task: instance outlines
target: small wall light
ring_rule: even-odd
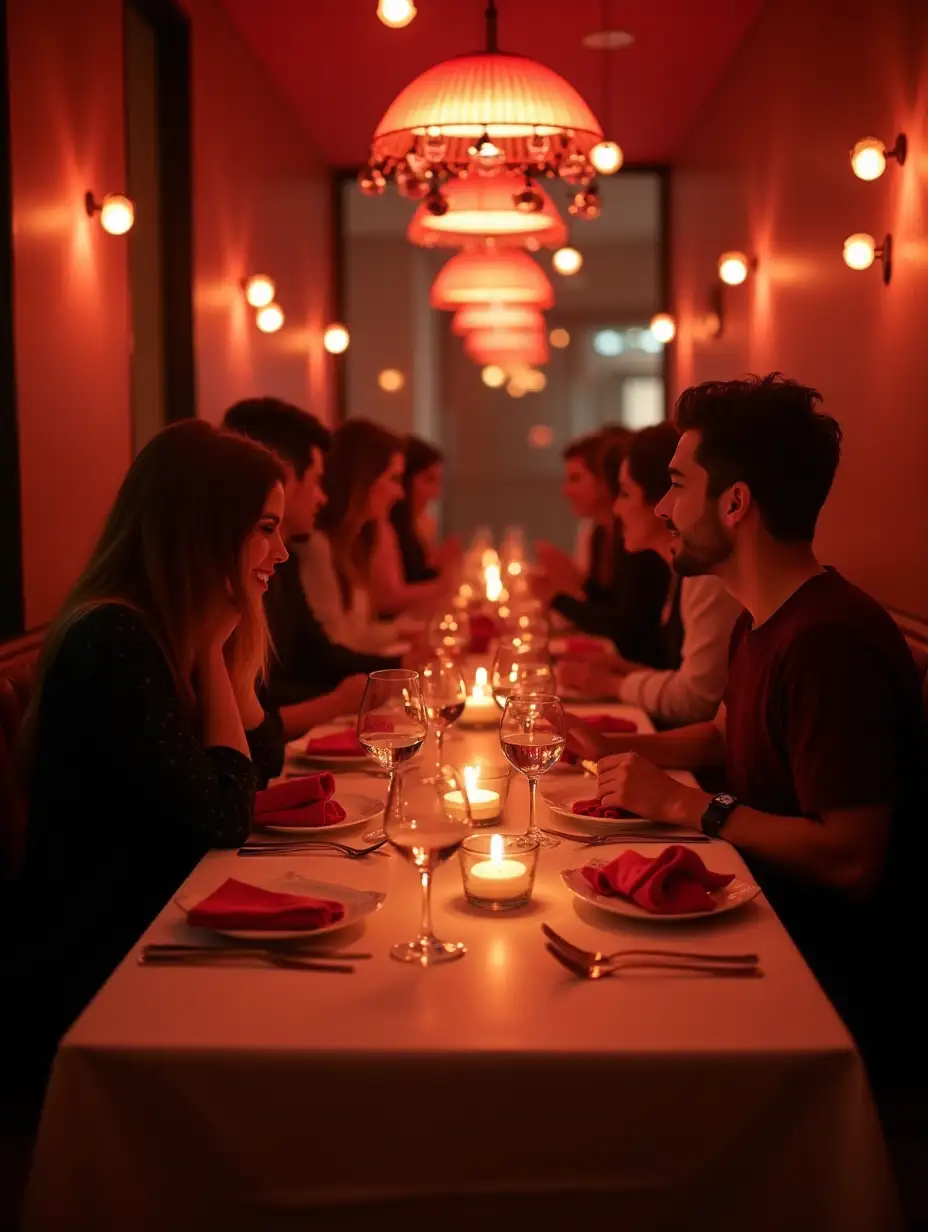
[[[257,309],[265,307],[273,303],[276,289],[273,281],[267,275],[257,274],[248,278],[243,284],[246,301],[249,305]]]
[[[507,393],[514,398],[519,398],[524,397],[527,391],[524,385],[514,379],[510,379],[506,387]]]
[[[405,377],[403,373],[396,369],[389,368],[381,371],[378,376],[378,384],[381,390],[388,392],[396,392],[402,389],[405,383]]]
[[[862,180],[871,181],[880,177],[884,172],[887,159],[896,159],[900,166],[904,165],[907,154],[907,134],[899,133],[893,149],[887,150],[883,142],[878,139],[869,137],[862,139],[856,143],[850,154],[851,167],[855,175]]]
[[[755,264],[747,255],[739,251],[731,251],[721,254],[718,263],[718,275],[725,284],[733,286],[742,284]]]
[[[535,424],[530,427],[527,436],[528,442],[531,447],[539,449],[545,449],[550,447],[553,441],[553,430],[548,424]]]
[[[284,323],[285,317],[283,311],[279,305],[272,302],[260,308],[256,313],[256,323],[261,332],[272,333],[278,331]]]
[[[552,264],[555,271],[564,276],[575,275],[583,265],[583,256],[577,249],[571,246],[566,246],[556,250],[552,257]]]
[[[855,233],[845,240],[843,248],[843,259],[850,268],[856,270],[864,270],[870,267],[876,258],[881,259],[883,283],[889,285],[892,273],[892,234],[885,235],[882,246],[877,247],[873,236],[867,233]]]
[[[417,15],[417,10],[412,0],[378,0],[377,11],[377,16],[383,24],[391,28],[402,28],[408,25]]]
[[[338,322],[330,325],[325,329],[323,337],[323,345],[330,354],[338,355],[344,353],[349,346],[350,336],[346,327]]]
[[[121,235],[127,233],[133,225],[135,216],[134,202],[126,196],[118,194],[106,194],[101,202],[97,202],[92,193],[88,190],[85,195],[85,206],[88,216],[92,217],[96,212],[100,212],[100,223],[104,230],[113,235]]]
[[[528,392],[542,392],[547,386],[547,377],[541,370],[535,369],[530,369],[525,372],[521,378],[521,382]]]
[[[560,327],[551,330],[549,337],[550,345],[557,349],[563,349],[570,345],[570,334],[568,330]]]
[[[654,338],[662,344],[669,343],[675,337],[676,325],[673,316],[667,313],[658,313],[653,316],[649,324],[650,331]]]
[[[486,365],[481,372],[481,378],[484,384],[490,388],[501,388],[506,382],[507,377],[505,371],[497,365]]]

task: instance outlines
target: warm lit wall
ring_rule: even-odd
[[[83,562],[130,458],[128,285],[125,241],[105,235],[83,212],[84,191],[117,191],[125,184],[121,0],[14,0],[8,8],[14,213],[15,322],[26,614],[30,629],[47,621]],[[329,369],[320,345],[331,285],[328,175],[301,130],[213,0],[184,0],[192,19],[193,87],[195,335],[199,413],[215,420],[230,401],[249,394],[272,393],[329,413]],[[276,336],[259,335],[243,306],[237,280],[258,267],[276,277],[288,326]]]
[[[677,384],[777,369],[821,389],[827,409],[838,417],[846,434],[841,471],[821,524],[820,555],[890,606],[928,616],[928,569],[924,568],[928,509],[928,415],[925,411],[928,357],[924,334],[928,310],[928,7],[923,0],[769,0],[708,107],[700,114],[677,163],[673,186],[673,271],[681,328],[677,351]],[[741,288],[726,289],[725,336],[714,342],[699,341],[698,328],[719,251],[738,247],[758,256],[757,274]],[[891,286],[884,288],[878,268],[852,273],[841,261],[842,240],[854,231],[892,232],[896,258]],[[866,184],[852,176],[847,155],[857,138],[873,135],[891,144],[902,129],[910,140],[905,168],[890,163],[882,179]]]

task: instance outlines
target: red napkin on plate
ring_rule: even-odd
[[[249,929],[273,931],[308,930],[326,927],[341,920],[346,912],[341,902],[288,893],[277,892],[229,878],[216,890],[189,911],[188,922],[191,926],[224,929]]]
[[[587,865],[580,871],[598,893],[627,897],[644,909],[656,914],[678,914],[714,911],[717,905],[709,892],[727,886],[733,879],[733,874],[720,874],[708,870],[696,852],[677,843],[668,847],[656,857],[647,857],[633,850],[626,851],[603,867]]]
[[[492,617],[485,615],[477,615],[470,618],[470,639],[468,647],[468,654],[485,654],[488,650],[493,637],[497,635],[497,623]]]
[[[255,810],[255,821],[257,825],[290,825],[302,827],[316,826],[321,827],[343,821],[347,817],[344,808],[332,798],[335,786],[334,776],[329,771],[317,774],[304,776],[280,783],[256,793]]]
[[[592,798],[574,802],[570,810],[576,814],[593,818],[614,820],[631,818],[637,815],[623,808],[616,806],[604,806],[599,798]]]
[[[355,728],[346,728],[321,737],[310,738],[305,745],[305,752],[309,754],[361,757],[366,756],[366,751],[358,739]],[[390,720],[369,715],[365,720],[365,730],[370,732],[385,731],[393,731],[393,724]]]

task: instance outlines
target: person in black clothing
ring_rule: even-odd
[[[292,739],[325,719],[358,710],[367,678],[372,671],[401,666],[398,657],[359,652],[332,641],[306,601],[300,569],[300,553],[314,527],[316,516],[325,501],[322,483],[325,455],[329,446],[330,432],[316,417],[292,405],[273,398],[257,398],[238,402],[225,412],[224,426],[265,446],[277,456],[285,474],[285,509],[281,532],[291,555],[276,571],[268,589],[266,607],[273,648],[269,669],[268,692],[272,704],[280,707],[286,736]]]
[[[613,507],[618,490],[618,474],[622,457],[632,434],[619,427],[609,427],[571,443],[565,451],[565,493],[578,517],[589,517],[594,523],[589,540],[587,570],[583,575],[565,554],[546,542],[535,545],[542,571],[533,584],[536,596],[582,631],[611,639],[624,658],[651,668],[667,667],[661,625],[671,579],[668,567],[655,552],[626,553],[620,525],[614,518]]]
[[[23,725],[29,805],[21,902],[30,909],[13,975],[24,985],[12,1002],[43,1062],[55,1041],[210,847],[239,846],[250,833],[256,791],[281,769],[283,752],[279,718],[260,704],[257,689],[268,643],[263,598],[269,576],[287,554],[279,534],[284,500],[282,469],[269,451],[200,420],[188,420],[163,430],[143,449],[130,468],[88,564],[49,630],[39,662],[35,691]]]

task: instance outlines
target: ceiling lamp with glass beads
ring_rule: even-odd
[[[447,181],[440,195],[446,208],[435,214],[426,200],[419,204],[407,230],[407,239],[420,246],[462,247],[491,241],[500,247],[523,247],[535,252],[542,247],[559,248],[567,241],[567,227],[550,197],[538,184],[533,183],[526,189],[526,181],[518,175],[503,173],[490,177],[471,177]]]
[[[553,289],[547,276],[538,263],[526,253],[516,249],[486,249],[460,252],[449,259],[439,271],[431,287],[430,304],[435,309],[453,310],[467,304],[493,304],[528,305],[540,310],[552,308],[554,301]]]

